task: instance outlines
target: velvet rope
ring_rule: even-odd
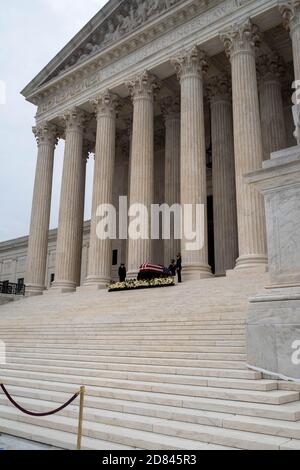
[[[44,417],[53,415],[63,410],[71,404],[80,394],[80,392],[78,392],[66,403],[57,409],[47,413],[39,413],[31,412],[27,410],[22,407],[17,403],[15,401],[10,395],[3,384],[0,384],[0,386],[2,389],[7,398],[18,410],[27,415],[37,417]]]

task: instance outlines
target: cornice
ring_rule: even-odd
[[[55,83],[49,83],[35,95],[39,107],[37,117],[38,122],[44,119],[54,119],[58,113],[62,113],[67,106],[80,106],[108,88],[113,89],[125,83],[132,76],[143,72],[145,68],[145,57],[147,57],[147,68],[150,70],[168,61],[173,57],[181,53],[183,49],[207,43],[212,40],[217,54],[223,50],[222,42],[218,40],[220,30],[229,27],[234,22],[265,13],[271,8],[276,8],[278,4],[277,0],[212,0],[208,6],[201,8],[189,18],[185,17],[180,24],[173,24],[172,29],[153,38],[135,50],[127,52],[123,57],[115,58],[114,62],[101,66],[88,62],[82,65],[82,70],[73,72],[67,77],[62,77]],[[189,0],[176,7],[176,11],[189,3],[190,7],[194,2]],[[101,60],[109,51],[105,51],[97,56],[97,60]],[[168,16],[165,12],[164,18]]]

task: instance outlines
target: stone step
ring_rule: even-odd
[[[171,346],[165,343],[153,345],[149,344],[138,344],[134,343],[130,344],[124,344],[120,343],[114,344],[107,342],[107,344],[97,344],[97,351],[112,351],[121,351],[125,352],[129,351],[150,352],[161,352],[170,353],[174,352],[193,353],[199,353],[206,354],[204,353],[219,354],[241,354],[245,356],[246,352],[246,347],[234,346],[205,346],[196,344],[194,345],[182,345],[174,342]],[[6,342],[6,348],[7,352],[13,351],[16,349],[10,345],[11,344]],[[33,344],[32,347],[36,347]],[[21,349],[23,348],[16,348]]]
[[[248,380],[228,378],[212,377],[201,377],[185,375],[137,372],[120,372],[97,369],[93,370],[85,368],[81,369],[77,367],[69,368],[53,365],[47,367],[47,373],[62,375],[67,375],[85,377],[86,384],[96,384],[100,377],[103,379],[115,379],[141,382],[156,382],[170,384],[197,385],[203,387],[208,386],[220,388],[267,391],[278,389],[277,381],[265,380]],[[24,371],[24,364],[20,363],[12,364],[7,363],[2,369],[5,373],[5,370],[14,371]],[[45,367],[36,365],[26,365],[26,372],[45,372]]]
[[[266,404],[252,403],[206,398],[200,398],[189,397],[183,400],[178,396],[172,395],[153,394],[150,398],[147,394],[136,394],[136,401],[132,400],[127,396],[123,399],[111,397],[103,397],[87,395],[85,401],[86,407],[110,411],[126,412],[131,414],[148,415],[152,416],[154,411],[154,415],[168,419],[172,419],[173,412],[182,413],[188,416],[187,421],[189,421],[191,416],[199,416],[199,413],[209,413],[213,412],[218,414],[237,415],[257,417],[295,422],[300,420],[300,403],[299,401],[278,406]],[[32,399],[36,401],[48,401],[52,402],[63,403],[77,390],[75,385],[65,387],[65,391],[59,392],[55,389],[29,388],[12,385],[9,385],[9,391],[14,397]],[[165,415],[165,407],[169,412]],[[163,409],[163,415],[158,414]]]
[[[173,352],[138,350],[134,351],[120,350],[97,350],[98,357],[113,357],[114,360],[118,358],[126,357],[127,360],[134,359],[145,359],[149,360],[157,358],[161,359],[190,360],[201,361],[205,360],[212,361],[220,361],[229,362],[233,361],[240,362],[246,361],[246,354],[222,353],[201,353],[179,352],[175,351]],[[39,352],[50,352],[54,350],[58,353],[65,353],[66,351],[71,352],[76,351],[78,356],[83,352],[75,348],[64,348],[60,349],[52,347],[52,349],[37,347],[24,348],[20,346],[17,350],[26,352],[27,351],[39,354]],[[86,353],[91,350],[87,345],[84,352]],[[7,352],[13,352],[10,347],[7,347]]]
[[[21,331],[26,331],[41,330],[48,331],[63,330],[74,331],[79,329],[92,331],[98,328],[119,328],[124,329],[129,328],[144,328],[147,332],[148,326],[160,329],[176,326],[182,327],[186,326],[193,329],[198,326],[200,329],[202,324],[208,322],[215,324],[237,324],[236,322],[246,323],[247,315],[247,301],[240,312],[234,313],[232,307],[228,307],[223,313],[216,314],[213,308],[209,312],[205,313],[201,308],[197,314],[190,314],[187,318],[182,311],[180,315],[180,321],[173,311],[172,316],[167,317],[161,310],[159,316],[165,320],[158,321],[158,316],[153,317],[148,313],[143,317],[147,320],[139,320],[140,315],[130,314],[130,318],[123,314],[118,316],[117,311],[109,316],[103,314],[103,306],[99,304],[100,322],[98,312],[94,317],[96,320],[91,323],[85,315],[86,322],[82,322],[82,315],[72,316],[72,323],[66,323],[61,316],[58,317],[60,321],[53,321],[53,314],[47,317],[41,316],[39,311],[39,316],[28,316],[24,321],[24,309],[22,309],[22,315],[16,319],[17,323],[13,323],[12,318],[5,322],[5,317],[1,325],[0,330]],[[31,323],[28,327],[28,319]]]
[[[22,369],[26,369],[28,365],[41,365],[44,367],[52,366],[54,363],[58,367],[84,368],[86,371],[90,370],[94,370],[110,372],[114,374],[120,372],[141,372],[141,365],[122,363],[111,363],[97,362],[97,357],[91,356],[86,356],[83,360],[79,360],[73,355],[67,355],[59,356],[56,354],[49,354],[37,355],[34,353],[13,353],[15,354],[7,353],[7,361],[11,364],[19,363]],[[191,366],[187,367],[172,367],[168,365],[162,366],[143,365],[143,370],[145,373],[185,375],[194,376],[218,377],[239,379],[258,380],[262,378],[262,374],[251,370],[201,368],[199,367],[196,368]]]
[[[113,356],[103,354],[93,350],[93,356],[89,356],[89,351],[80,351],[73,349],[71,357],[76,360],[77,357],[83,360],[101,362],[107,364],[133,364],[142,366],[146,365],[150,365],[184,367],[193,367],[221,369],[225,369],[248,370],[244,361],[215,360],[201,359],[203,360],[191,359],[184,359],[178,358],[172,359],[168,357],[161,357],[161,354],[142,357],[130,357],[127,355],[120,356],[114,352]],[[58,358],[63,358],[67,350],[61,350],[55,349]],[[34,349],[30,352],[36,357],[41,357],[42,353]],[[48,357],[55,350],[44,351],[44,356]],[[21,349],[20,352],[23,354],[25,350]]]
[[[8,338],[21,337],[25,336],[31,338],[58,338],[62,337],[71,339],[74,334],[79,336],[105,338],[112,336],[120,337],[137,336],[147,337],[152,336],[164,338],[171,335],[178,336],[191,336],[200,335],[204,332],[221,332],[221,334],[232,334],[238,331],[242,332],[245,328],[245,324],[241,325],[217,325],[205,325],[190,327],[178,327],[176,328],[171,326],[163,328],[158,328],[154,330],[137,328],[127,329],[121,331],[110,328],[104,329],[97,327],[92,330],[74,329],[71,331],[61,331],[57,333],[45,330],[32,331],[28,330],[27,332],[22,331],[16,332],[12,330],[4,331],[0,331],[0,335]]]
[[[178,408],[170,409],[170,407],[154,407],[148,405],[148,409],[144,407],[142,414],[137,413],[137,409],[132,408],[129,412],[122,410],[122,412],[104,410],[86,407],[84,414],[85,420],[110,425],[123,427],[145,431],[151,431],[159,425],[166,425],[169,419],[180,427],[180,423],[186,423],[207,426],[212,426],[227,429],[231,429],[293,439],[300,439],[300,421],[294,422],[253,417],[236,416],[228,414],[190,410],[182,410]],[[36,402],[36,400],[16,397],[17,402],[27,409],[42,412],[53,409],[59,406],[59,403],[47,402]],[[78,406],[73,406],[64,410],[60,415],[74,418],[78,418]],[[0,405],[6,405],[5,401],[5,397],[0,398]]]
[[[200,320],[192,322],[181,322],[171,321],[165,322],[129,323],[125,323],[121,321],[117,323],[98,323],[88,324],[90,323],[60,324],[55,326],[41,323],[31,325],[30,327],[26,324],[20,328],[20,325],[14,326],[10,324],[6,326],[0,325],[0,333],[17,334],[22,334],[27,332],[31,334],[57,334],[62,334],[66,333],[71,334],[77,331],[81,333],[92,334],[97,331],[104,334],[113,331],[117,334],[123,334],[132,331],[138,331],[148,333],[150,331],[164,334],[165,331],[190,331],[201,330],[204,326],[209,329],[213,328],[232,329],[236,327],[244,327],[246,323],[246,318],[234,320],[227,319],[219,320],[221,319]],[[60,328],[61,332],[57,329]]]
[[[15,416],[11,420],[0,417],[0,432],[17,437],[43,444],[45,444],[66,450],[76,450],[77,444],[77,438],[76,434],[60,431],[54,429],[44,428],[37,425],[34,425],[19,421],[17,427],[16,425]],[[82,440],[82,450],[88,451],[103,450],[115,451],[124,450],[135,450],[135,447],[124,446],[120,444],[116,444],[98,439],[94,439],[84,436]]]
[[[131,400],[133,401],[159,399],[166,395],[181,396],[187,398],[193,397],[198,398],[212,398],[216,399],[256,403],[271,404],[277,405],[294,402],[299,400],[299,392],[293,392],[273,390],[267,392],[236,389],[225,389],[214,387],[206,387],[145,382],[127,381],[122,381],[111,379],[98,379],[88,380],[98,385],[90,385],[87,390],[88,395],[95,396]],[[2,379],[5,384],[35,388],[40,388],[46,390],[68,391],[71,384],[85,385],[86,378],[56,374],[1,370]]]
[[[151,336],[143,338],[139,335],[133,336],[128,336],[120,342],[126,343],[136,342],[142,344],[145,339],[152,342],[163,342],[169,340],[173,342],[180,341],[191,342],[189,341],[197,342],[203,340],[225,340],[229,341],[236,340],[240,341],[245,340],[245,331],[244,329],[240,332],[229,334],[215,333],[209,334],[205,332],[202,334],[191,336],[193,335],[181,335],[161,337]],[[111,341],[111,343],[119,344],[121,338],[112,336],[106,339],[86,338],[83,335],[79,337],[74,336],[74,339],[69,339],[59,338],[51,340],[44,339],[36,340],[24,337],[18,338],[12,338],[8,339],[3,336],[0,338],[12,345],[16,345],[18,344],[26,346],[26,344],[36,344],[37,346],[50,345],[62,345],[66,346],[71,345],[83,345],[88,342],[91,345],[100,343],[107,344]]]
[[[185,449],[189,449],[191,445],[193,450],[197,449],[205,443],[240,449],[251,450],[280,450],[281,446],[286,445],[290,439],[279,437],[270,436],[249,432],[230,430],[212,426],[206,426],[160,419],[148,418],[144,417],[145,423],[151,426],[151,431],[146,431],[115,425],[110,425],[95,422],[85,421],[83,429],[83,435],[94,439],[98,439],[128,446],[137,447],[143,449],[153,449],[157,450],[166,449],[167,442],[171,446],[171,450],[180,448]],[[77,427],[77,419],[56,415],[49,417],[39,419],[39,425],[47,428],[54,429],[75,434]],[[33,425],[36,423],[36,418],[24,415],[16,411],[9,406],[0,406],[1,418],[12,420],[12,419]],[[135,426],[138,427],[139,418],[137,417]],[[132,424],[134,419],[130,419]]]

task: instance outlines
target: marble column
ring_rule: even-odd
[[[263,152],[256,67],[256,48],[260,43],[259,29],[248,20],[244,23],[235,25],[221,36],[225,44],[225,48],[228,56],[231,60],[234,130],[237,205],[239,244],[239,258],[235,269],[255,269],[265,271],[267,266],[267,256],[264,202],[262,196],[246,183],[244,175],[252,171],[261,169],[263,160]]]
[[[293,104],[291,98],[291,94],[293,78],[288,75],[286,79],[283,83],[282,88],[283,110],[284,114],[285,129],[287,138],[287,148],[294,146],[298,143],[297,142],[294,134],[295,128],[293,116]]]
[[[202,248],[198,250],[188,250],[186,245],[190,243],[183,232],[183,236],[181,245],[185,279],[199,279],[211,276],[211,269],[208,264],[207,208],[207,181],[205,136],[204,115],[203,82],[204,75],[207,70],[208,66],[206,55],[196,47],[178,58],[171,61],[174,66],[181,84],[181,168],[180,172],[181,176],[181,204],[184,209],[184,205],[193,205],[194,209],[197,205],[204,205],[204,222],[202,219],[204,244]]]
[[[38,145],[38,152],[36,172],[34,188],[30,230],[29,243],[27,257],[27,264],[25,281],[26,287],[26,295],[30,296],[35,295],[41,295],[46,288],[45,284],[48,242],[52,190],[54,153],[58,135],[56,127],[48,123],[42,123],[33,129]]]
[[[83,221],[85,178],[85,170],[86,162],[83,156],[83,135],[85,123],[87,119],[87,115],[79,108],[75,108],[64,114],[64,119],[66,128],[65,149],[60,204],[58,232],[56,254],[56,266],[55,281],[51,290],[63,293],[75,291],[80,282],[80,277],[82,246]]]
[[[285,26],[289,29],[292,41],[294,64],[295,80],[300,80],[300,0],[292,0],[288,1],[282,1],[280,4],[280,10],[285,22]]]
[[[165,201],[163,201],[171,207],[175,204],[180,204],[180,133],[181,129],[180,116],[180,98],[170,97],[164,101],[162,107],[165,123]],[[181,249],[181,241],[174,238],[174,218],[171,223],[171,240],[164,240],[164,249],[165,265],[168,266],[171,260],[176,258],[177,253],[179,253]]]
[[[131,94],[133,102],[133,126],[130,171],[130,206],[138,204],[146,207],[148,214],[140,217],[141,224],[144,232],[139,239],[133,239],[131,236],[128,241],[128,277],[136,277],[139,267],[145,262],[151,262],[152,258],[152,242],[150,234],[150,222],[151,208],[154,198],[154,92],[157,87],[156,77],[147,72],[145,72],[131,81],[127,84]],[[135,218],[137,217],[130,217],[130,224]]]
[[[275,52],[271,54],[260,56],[258,60],[258,71],[259,83],[261,120],[263,144],[263,150],[264,160],[269,160],[272,152],[278,151],[287,147],[287,138],[285,124],[282,93],[282,78],[284,77],[285,69],[283,59]]]
[[[88,275],[84,285],[91,288],[98,289],[105,288],[111,279],[112,261],[112,241],[110,238],[98,237],[97,230],[97,226],[99,222],[99,217],[97,213],[98,207],[102,205],[108,205],[113,203],[113,185],[115,162],[116,132],[116,110],[118,103],[118,97],[107,90],[93,101],[96,111],[97,125],[93,193],[89,257],[88,270]]]
[[[221,75],[222,76],[213,77],[209,84],[209,89],[211,112],[212,156],[213,196],[214,230],[215,262],[215,275],[225,275],[226,271],[234,269],[238,253],[237,215],[236,200],[235,172],[234,155],[233,121],[231,87],[230,80],[227,76]]]

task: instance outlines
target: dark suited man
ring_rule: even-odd
[[[177,257],[176,268],[178,279],[178,283],[182,283],[182,257],[180,253],[178,253]]]
[[[124,264],[121,264],[120,268],[119,266],[119,270],[118,273],[120,282],[125,282],[127,274],[127,272],[126,268]]]

